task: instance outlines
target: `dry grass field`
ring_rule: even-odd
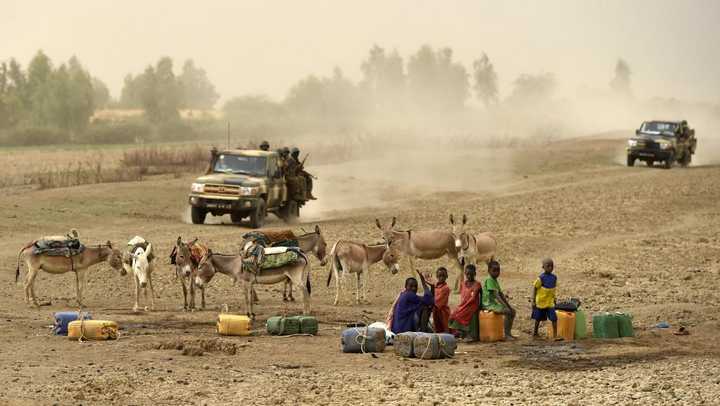
[[[342,354],[338,336],[347,322],[382,320],[409,271],[406,264],[396,277],[377,266],[371,269],[369,304],[355,305],[352,300],[354,285],[349,278],[340,306],[332,306],[334,290],[325,286],[328,271],[312,260],[313,313],[321,322],[318,337],[268,337],[263,323],[272,315],[300,313],[302,302],[282,303],[282,285],[260,288],[253,337],[217,337],[213,325],[223,303],[234,312],[242,312],[242,292],[220,275],[207,288],[208,309],[191,313],[182,311],[182,292],[167,257],[177,236],[202,239],[218,252],[233,252],[245,229],[229,224],[229,219],[215,219],[214,224],[196,226],[185,223],[186,197],[193,174],[147,176],[142,182],[120,182],[41,190],[15,189],[0,196],[2,210],[0,264],[3,274],[0,326],[4,345],[0,349],[0,403],[5,404],[300,404],[577,404],[716,404],[720,389],[720,352],[715,341],[720,329],[718,280],[720,267],[720,167],[709,160],[687,169],[628,168],[618,163],[626,134],[608,134],[537,145],[490,149],[441,147],[434,150],[376,151],[366,159],[343,162],[327,159],[309,167],[317,175],[318,201],[308,204],[295,231],[319,224],[329,243],[345,238],[374,243],[380,236],[373,219],[398,217],[398,229],[449,228],[448,214],[467,214],[471,231],[493,231],[498,237],[503,286],[518,311],[515,342],[460,344],[454,360],[422,361],[398,358],[390,348],[378,355]],[[116,320],[122,328],[118,341],[80,343],[51,335],[52,312],[75,309],[73,276],[41,274],[35,287],[40,299],[51,304],[32,309],[24,303],[22,285],[13,283],[17,249],[40,235],[64,233],[74,226],[89,245],[109,240],[120,246],[137,234],[150,240],[159,256],[155,279],[157,307],[153,312],[132,313],[132,280],[102,265],[89,272],[86,304],[93,317]],[[555,343],[531,339],[530,301],[531,283],[539,272],[541,258],[555,258],[560,297],[580,297],[588,313],[622,310],[633,314],[636,338]],[[53,162],[58,152],[19,150],[0,156],[3,164],[32,169],[28,161]],[[183,355],[182,347],[203,347],[202,356]],[[432,271],[444,261],[417,262],[423,271]],[[117,162],[120,151],[102,151],[108,161]],[[671,334],[682,325],[691,332],[686,337]],[[81,160],[97,151],[75,151]],[[659,321],[668,321],[670,329],[653,328]],[[273,217],[267,227],[285,227]]]

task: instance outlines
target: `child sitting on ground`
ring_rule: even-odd
[[[554,266],[553,260],[548,258],[543,260],[542,265],[543,271],[535,281],[533,285],[533,296],[532,317],[535,321],[533,337],[539,337],[538,330],[541,321],[550,320],[552,324],[552,337],[557,340],[562,338],[557,338],[557,317],[555,309],[556,298],[555,293],[557,282],[557,277],[553,274]]]

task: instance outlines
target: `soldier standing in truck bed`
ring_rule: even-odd
[[[261,142],[259,146],[260,150],[265,151],[269,151],[270,147],[269,142],[265,140]]]
[[[293,164],[296,176],[300,176],[304,178],[306,187],[307,195],[308,199],[312,200],[316,200],[312,193],[313,185],[312,179],[312,175],[304,170],[304,163],[299,161],[299,156],[300,152],[298,148],[294,147],[291,154],[291,159],[294,163]]]

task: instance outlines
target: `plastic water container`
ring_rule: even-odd
[[[618,333],[619,337],[634,337],[634,331],[632,323],[632,318],[631,314],[618,312],[614,314],[614,315],[617,320],[618,328]]]
[[[245,336],[250,335],[251,326],[251,322],[250,318],[244,315],[220,314],[219,313],[217,323],[217,331],[220,335],[233,336]]]
[[[68,336],[68,324],[71,322],[79,319],[79,312],[74,312],[69,311],[67,312],[57,312],[53,315],[55,320],[53,330],[53,334],[57,335]],[[86,321],[92,319],[91,314],[83,311],[83,317]]]
[[[587,318],[586,313],[582,310],[578,309],[575,313],[575,330],[574,337],[577,341],[577,339],[583,339],[587,338]]]
[[[300,320],[298,316],[292,317],[288,317],[277,316],[268,318],[266,324],[267,332],[272,335],[291,335],[300,333]]]
[[[575,332],[576,316],[574,312],[560,311],[556,311],[557,317],[557,336],[562,338],[566,341],[570,341],[574,340]],[[548,337],[552,337],[552,329],[551,327],[547,329]]]
[[[618,320],[613,314],[607,313],[600,313],[594,315],[592,320],[593,328],[593,338],[619,338]]]
[[[505,337],[504,332],[504,315],[488,311],[481,311],[479,314],[479,321],[480,329],[479,338],[481,342],[494,342],[504,340]]]
[[[105,320],[77,320],[69,323],[68,326],[68,338],[72,339],[95,340],[105,340],[116,339],[118,336],[118,327],[117,322]]]
[[[457,342],[454,336],[450,334],[440,334],[418,333],[414,340],[413,349],[414,347],[415,357],[423,359],[429,359],[452,358],[457,347]]]
[[[341,348],[344,353],[358,353],[379,352],[383,352],[385,348],[385,333],[383,329],[369,328],[361,328],[355,327],[344,330],[341,335]]]
[[[417,332],[405,332],[396,334],[393,342],[393,348],[396,355],[403,357],[409,358],[415,356],[413,347],[414,341],[418,334]]]
[[[316,318],[311,316],[297,316],[299,324],[299,329],[301,334],[308,334],[317,335],[319,327],[318,322]]]

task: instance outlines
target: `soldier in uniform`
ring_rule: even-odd
[[[288,147],[278,148],[277,153],[279,154],[279,158],[278,165],[280,167],[282,175],[286,177],[290,176],[289,175],[288,168],[288,163],[289,159],[288,158],[289,151]]]
[[[313,196],[312,191],[313,187],[312,176],[311,174],[304,170],[304,163],[300,161],[299,156],[300,152],[297,147],[293,147],[291,155],[291,159],[294,163],[296,176],[300,176],[304,178],[306,187],[307,195],[308,199],[312,200],[316,200],[316,197]]]
[[[265,140],[261,142],[259,148],[263,151],[269,151],[270,147],[269,142]]]

